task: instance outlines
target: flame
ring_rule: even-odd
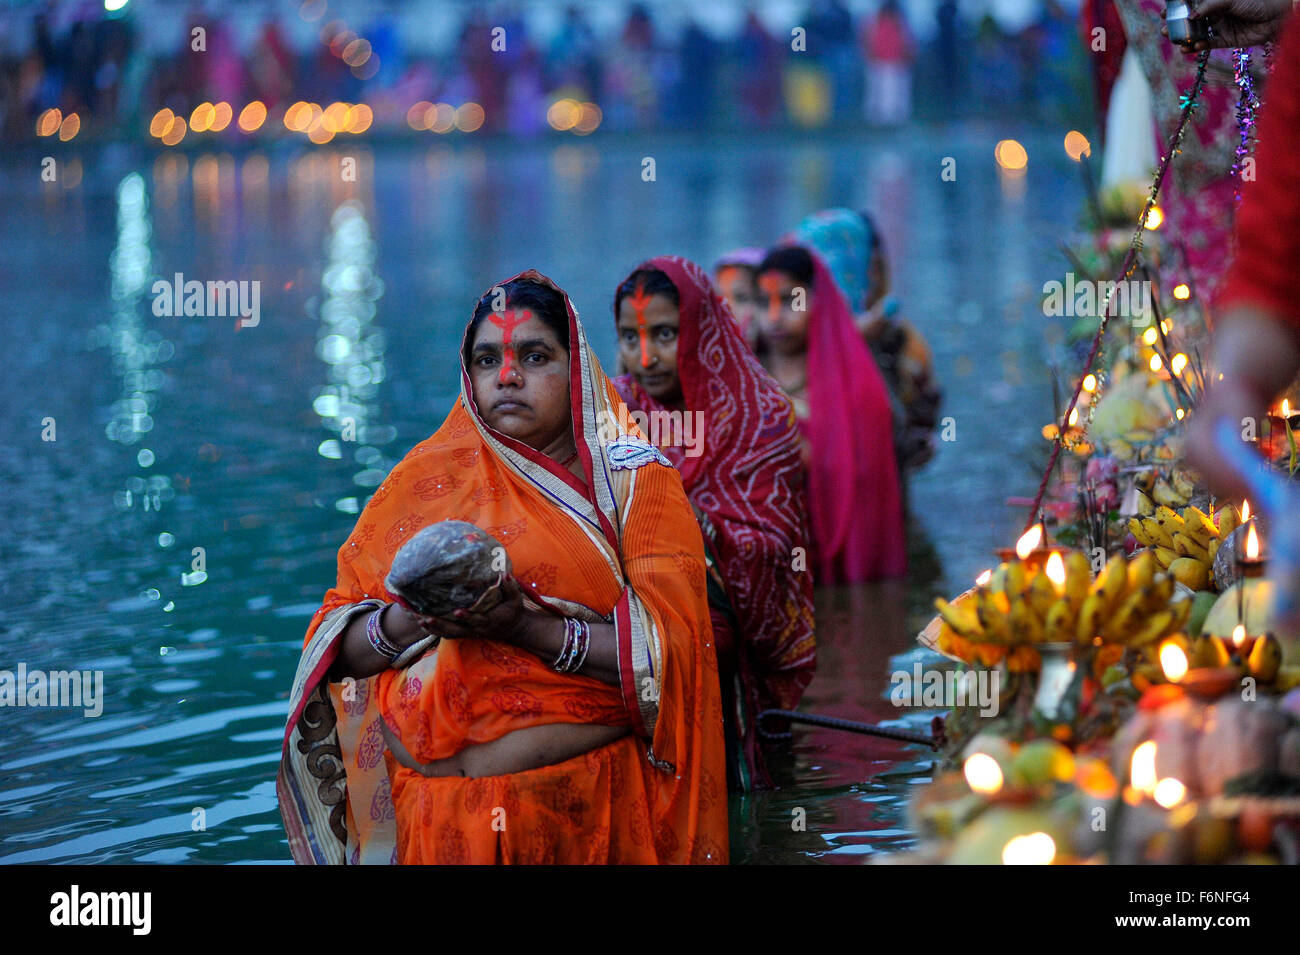
[[[1085,392],[1091,393],[1095,391],[1097,383],[1096,375],[1089,373],[1084,379],[1082,387]]]
[[[1152,204],[1144,227],[1149,230],[1155,230],[1159,228],[1164,220],[1163,212],[1159,205]]]
[[[1243,499],[1243,502],[1240,514],[1240,518],[1242,523],[1249,521],[1251,513],[1248,499]]]
[[[1016,543],[1015,550],[1020,559],[1026,559],[1030,553],[1038,547],[1043,538],[1043,526],[1041,522],[1036,524],[1023,534]]]
[[[1154,345],[1158,336],[1157,330],[1153,325],[1143,333],[1143,340],[1145,344],[1149,346]]]
[[[1150,370],[1153,372],[1159,372],[1162,367],[1162,360],[1158,354],[1153,354],[1149,363]]]
[[[1175,299],[1182,300],[1187,300],[1190,296],[1190,289],[1188,285],[1184,283],[1179,283],[1173,290],[1173,295]]]
[[[1045,573],[1055,586],[1059,594],[1063,592],[1066,575],[1064,563],[1059,552],[1053,552],[1049,557],[1045,566]]]
[[[1245,547],[1245,555],[1248,560],[1258,560],[1260,555],[1260,544],[1253,521],[1248,529]]]
[[[1236,648],[1240,648],[1244,643],[1246,634],[1244,625],[1239,624],[1233,628],[1232,641]]]
[[[1283,398],[1281,406],[1281,416],[1285,418],[1290,418],[1290,413],[1289,402],[1287,398]]]
[[[1187,356],[1183,353],[1177,353],[1171,360],[1170,366],[1172,371],[1176,375],[1181,374],[1182,370],[1186,367],[1188,360]]]
[[[1169,777],[1160,780],[1154,788],[1153,797],[1158,804],[1167,810],[1176,806],[1186,798],[1187,792],[1185,785],[1176,778]]]
[[[1185,410],[1179,407],[1176,411],[1176,418],[1181,421],[1185,415]]]
[[[1003,865],[1048,865],[1054,860],[1056,853],[1055,842],[1049,834],[1040,831],[1025,835],[1016,836],[1007,842],[1003,850],[1002,859]]]
[[[992,574],[992,569],[986,569],[977,576],[975,580],[976,585],[981,586],[985,585],[991,580]]]
[[[1168,641],[1161,647],[1159,657],[1161,666],[1167,679],[1170,683],[1177,683],[1183,678],[1189,667],[1187,656],[1180,646],[1172,641]]]
[[[1157,780],[1155,764],[1156,752],[1156,743],[1152,740],[1147,740],[1138,746],[1133,752],[1130,768],[1130,780],[1133,787],[1141,792],[1149,794],[1153,792],[1157,784]]]
[[[976,752],[966,759],[963,768],[964,775],[972,791],[984,795],[991,795],[1000,791],[1004,782],[1003,772],[996,759],[987,754]]]

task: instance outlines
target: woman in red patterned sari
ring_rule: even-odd
[[[710,565],[710,607],[718,649],[728,740],[728,778],[734,789],[770,786],[755,727],[756,713],[765,708],[794,709],[812,676],[815,664],[812,580],[807,569],[803,485],[796,420],[791,404],[747,348],[741,329],[701,268],[683,258],[667,256],[644,261],[618,288],[615,300],[621,366],[631,371],[613,380],[638,425],[678,468],[705,535]]]
[[[377,489],[339,553],[338,581],[311,622],[295,681],[277,789],[291,849],[297,862],[506,863],[724,863],[728,845],[721,706],[707,603],[702,540],[676,469],[634,431],[619,426],[621,403],[590,349],[569,299],[544,276],[529,271],[484,293],[463,338],[461,397],[437,433],[414,448]],[[513,569],[495,606],[442,618],[423,617],[395,600],[383,583],[398,549],[421,528],[449,518],[476,524],[502,543]]]

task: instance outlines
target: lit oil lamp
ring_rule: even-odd
[[[1004,775],[1000,765],[995,758],[985,753],[977,752],[966,759],[963,768],[965,778],[972,791],[978,794],[989,796],[997,795],[1002,789],[1004,784]]]
[[[1156,770],[1157,743],[1153,740],[1147,740],[1135,748],[1130,760],[1129,787],[1133,792],[1126,794],[1126,801],[1136,805],[1143,797],[1152,795],[1158,782]]]
[[[1018,540],[1014,548],[999,548],[996,552],[1000,560],[1007,561],[1018,559],[1025,565],[1026,572],[1031,575],[1042,569],[1053,554],[1059,556],[1065,549],[1058,545],[1049,545],[1046,541],[1044,525],[1041,521],[1029,528]]]
[[[1243,665],[1248,658],[1257,640],[1256,636],[1247,634],[1245,625],[1240,623],[1234,627],[1231,637],[1231,642],[1228,648],[1231,655],[1232,663],[1237,666]]]
[[[1237,564],[1242,576],[1249,579],[1259,578],[1264,575],[1266,562],[1262,555],[1262,548],[1259,535],[1256,529],[1256,522],[1252,519],[1247,522],[1245,515],[1249,514],[1248,501],[1243,507],[1243,522],[1247,524],[1247,531],[1242,544],[1242,552],[1237,555]]]
[[[1047,865],[1052,863],[1057,853],[1055,842],[1049,834],[1040,831],[1028,834],[1016,836],[1009,840],[1003,848],[1002,861],[1003,865]]]

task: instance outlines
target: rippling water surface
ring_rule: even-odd
[[[1031,452],[1049,400],[1037,287],[1064,268],[1055,246],[1077,204],[1078,184],[1055,131],[967,127],[872,139],[591,142],[560,146],[376,146],[371,150],[157,155],[115,147],[85,153],[75,187],[39,185],[39,156],[0,159],[5,232],[0,248],[5,353],[0,388],[6,434],[0,445],[0,668],[102,670],[103,714],[91,719],[74,709],[0,708],[0,862],[286,862],[273,785],[289,687],[307,621],[334,578],[335,553],[387,468],[439,425],[457,389],[455,345],[474,296],[497,280],[531,266],[550,274],[572,294],[602,355],[613,358],[611,291],[641,257],[675,251],[707,263],[727,248],[773,240],[811,209],[844,204],[875,210],[885,230],[906,315],[929,334],[957,437],[911,485],[917,572],[906,591],[859,588],[819,594],[821,668],[804,707],[817,712],[926,729],[931,712],[897,710],[886,701],[889,670],[909,664],[931,587],[960,585],[978,573],[1015,523],[1003,498],[1032,491]],[[779,792],[732,800],[735,862],[849,862],[909,843],[902,802],[929,767],[919,748],[828,730],[797,729]],[[154,279],[259,280],[260,324],[236,329],[236,318],[156,317],[151,307]],[[1027,178],[1000,180],[991,160],[995,140],[1018,133],[1032,157]],[[358,183],[340,181],[340,156],[357,158]],[[643,156],[656,157],[657,182],[641,181]],[[957,182],[940,179],[943,157],[956,158]]]

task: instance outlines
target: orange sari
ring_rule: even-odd
[[[569,303],[572,421],[587,485],[548,458],[488,427],[477,414],[464,368],[461,398],[436,434],[412,449],[376,491],[340,551],[338,581],[311,622],[293,696],[277,790],[292,850],[298,862],[539,863],[725,863],[728,849],[721,705],[705,583],[702,539],[676,470],[634,429],[586,341],[575,311]],[[517,579],[539,605],[616,628],[621,686],[557,672],[528,652],[492,639],[444,640],[433,650],[419,643],[376,678],[330,686],[324,680],[351,616],[391,600],[382,583],[395,553],[420,527],[450,517],[476,523],[506,547]],[[558,722],[630,726],[631,734],[559,764],[491,778],[428,777],[398,764],[384,743],[382,719],[420,763],[436,760],[525,727]]]

